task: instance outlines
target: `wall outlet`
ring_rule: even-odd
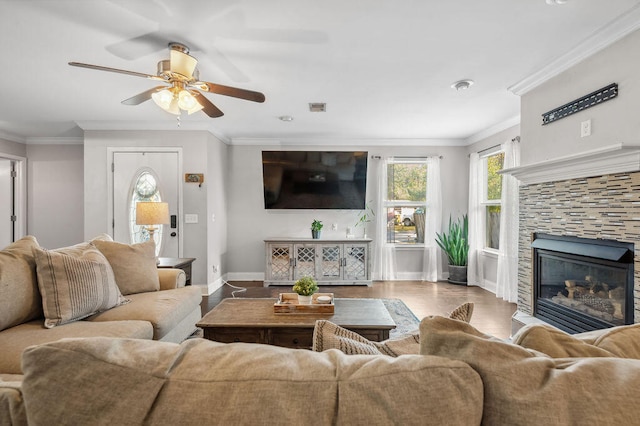
[[[591,119],[580,122],[582,123],[581,124],[581,137],[586,137],[591,135]]]
[[[214,274],[219,272],[219,265],[214,265],[212,266],[213,272]]]
[[[337,231],[338,229],[338,225],[337,223],[333,223],[332,225],[332,229],[333,231]]]

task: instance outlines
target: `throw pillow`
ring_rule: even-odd
[[[523,327],[513,338],[513,343],[523,347],[536,350],[554,358],[581,357],[614,357],[640,359],[640,324],[622,326],[580,334],[570,335],[549,325],[534,324]]]
[[[640,406],[635,395],[628,390],[632,383],[640,383],[640,360],[605,358],[572,358],[554,359],[538,352],[509,343],[483,333],[466,323],[442,317],[425,317],[420,324],[420,354],[425,355],[434,355],[465,362],[480,374],[484,385],[484,404],[482,424],[504,424],[512,425],[535,424],[635,424],[640,416]]]
[[[405,354],[417,354],[419,350],[419,334],[418,330],[399,337],[380,342],[373,342],[363,337],[357,333],[344,328],[326,320],[318,320],[315,325],[313,336],[312,350],[320,352],[329,349],[338,349],[347,354],[369,354],[376,355],[380,354],[387,355],[394,357]],[[474,303],[468,302],[457,307],[448,317],[466,322],[470,321],[473,311]]]
[[[151,241],[129,245],[117,242],[94,240],[92,242],[108,260],[113,270],[116,282],[123,295],[155,291],[160,289],[155,252],[155,243]]]
[[[350,330],[344,328],[326,320],[317,320],[314,329],[312,350],[319,352],[329,349],[338,349],[346,354],[351,354],[388,355],[394,357],[405,354],[418,354],[419,350],[419,335],[417,331],[403,336],[381,342],[373,342]]]
[[[113,272],[106,258],[96,248],[90,248],[84,251],[81,256],[77,257],[57,252],[36,248],[34,251],[39,288],[41,293],[45,320],[45,327],[50,328],[78,320],[128,302],[122,295],[116,284]]]
[[[459,306],[453,311],[449,314],[449,318],[458,320],[463,321],[469,323],[471,319],[473,313],[474,305],[472,302],[468,302]]]
[[[31,320],[42,317],[42,304],[37,284],[35,260],[33,254],[33,249],[40,246],[34,236],[27,236],[12,243],[0,252],[0,331]]]

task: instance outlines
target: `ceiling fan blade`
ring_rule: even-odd
[[[130,98],[124,100],[120,103],[127,105],[138,105],[150,99],[153,93],[154,93],[167,87],[164,86],[158,86],[138,94]]]
[[[102,66],[95,65],[76,62],[69,62],[68,64],[72,66],[104,71],[112,72],[130,75],[156,80],[163,81],[165,80],[161,77],[153,75],[147,74],[131,71],[113,68]]]
[[[224,113],[212,103],[202,94],[196,92],[194,94],[197,100],[203,108],[202,111],[210,117],[213,118],[220,117],[224,115]]]
[[[203,90],[218,94],[242,99],[261,103],[265,101],[265,97],[262,93],[218,84],[207,82],[197,82],[192,84],[193,85]]]

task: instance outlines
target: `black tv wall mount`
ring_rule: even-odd
[[[547,112],[542,114],[543,120],[542,125],[548,124],[578,112],[617,97],[618,93],[618,83],[613,83],[609,85],[573,101]]]

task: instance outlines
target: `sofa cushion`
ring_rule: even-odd
[[[421,354],[441,356],[467,363],[479,373],[484,383],[484,399],[483,424],[527,425],[534,424],[635,424],[640,416],[640,406],[634,393],[628,391],[640,382],[640,360],[612,358],[567,358],[553,359],[539,352],[506,342],[484,334],[466,323],[441,317],[426,317],[420,324]]]
[[[3,249],[0,253],[0,331],[29,320],[42,317],[42,304],[37,284],[35,259],[33,253],[33,249],[40,246],[34,236],[26,236]]]
[[[42,320],[38,319],[5,330],[0,333],[0,373],[22,374],[21,361],[22,352],[29,346],[52,342],[63,338],[74,337],[95,337],[99,336],[144,339],[152,340],[153,336],[153,329],[150,323],[145,321],[90,322],[82,320],[48,329],[43,326]]]
[[[640,359],[640,324],[614,327],[607,329],[575,335],[570,335],[556,328],[541,324],[532,324],[522,328],[513,338],[513,343],[521,346],[539,351],[554,358],[575,357],[615,357]]]
[[[223,344],[200,339],[190,339],[181,344],[122,339],[97,339],[66,340],[27,349],[23,358],[25,376],[22,387],[29,420],[36,424],[359,424],[421,424],[480,424],[483,390],[479,376],[467,364],[441,358],[410,355],[396,358],[376,356],[348,356],[336,350],[321,353],[255,344]]]
[[[28,425],[26,413],[21,390],[21,381],[5,380],[4,377],[0,377],[0,425],[24,426]]]
[[[115,275],[115,280],[123,295],[154,291],[159,291],[159,287],[155,251],[155,243],[152,241],[130,245],[111,241],[102,241],[94,240],[92,242],[102,253],[110,263]]]
[[[142,320],[150,322],[154,328],[154,340],[160,340],[195,309],[200,305],[202,298],[201,290],[197,287],[188,286],[176,289],[127,295],[130,303],[97,314],[87,319],[91,321]]]
[[[86,249],[79,257],[37,248],[34,251],[36,261],[38,284],[42,298],[45,321],[45,327],[50,328],[81,319],[94,314],[128,302],[122,295],[116,284],[111,266],[104,256],[95,248]]]

